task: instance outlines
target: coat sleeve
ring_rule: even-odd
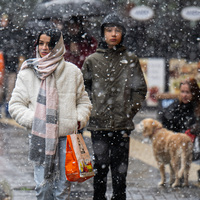
[[[160,115],[160,118],[164,128],[168,128],[167,129],[179,132],[181,131],[176,127],[178,127],[180,115],[179,112],[180,114],[178,107],[179,109],[179,103],[180,102],[176,101],[174,102],[166,108],[163,109]]]
[[[34,111],[29,108],[29,103],[30,103],[29,99],[29,95],[28,88],[25,86],[27,85],[25,81],[26,80],[20,72],[16,81],[16,82],[14,90],[13,90],[11,98],[9,102],[9,112],[12,118],[16,120],[17,123],[25,127],[30,129],[32,127],[32,123],[34,115]]]
[[[84,82],[83,80],[83,76],[80,70],[78,70],[77,86],[77,107],[78,121],[82,123],[80,125],[80,129],[81,129],[86,126],[89,119],[91,113],[92,105],[90,100],[88,96],[88,94],[85,90]]]
[[[131,97],[132,107],[132,111],[134,114],[134,115],[138,112],[141,107],[142,102],[145,100],[147,92],[147,87],[143,72],[142,71],[138,58],[136,57],[135,63],[135,67],[132,68],[133,71],[132,72],[133,80],[131,84]]]
[[[191,129],[191,133],[197,136],[200,136],[200,118],[198,117],[196,117],[196,122],[189,128]]]
[[[87,57],[83,65],[81,70],[82,70],[84,80],[85,88],[89,96],[90,100],[92,100],[92,94],[91,96],[92,86],[92,72],[90,67],[89,60]]]

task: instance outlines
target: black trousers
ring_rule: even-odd
[[[113,191],[112,200],[126,200],[126,179],[128,167],[129,149],[129,139],[130,131],[117,131],[113,132],[107,131],[92,131],[92,142],[94,154],[95,161],[94,162],[94,169],[96,170],[96,174],[94,178],[94,195],[93,200],[106,200],[105,193],[106,195],[107,181],[107,175],[109,171],[109,166],[111,170]]]

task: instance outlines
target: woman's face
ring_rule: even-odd
[[[114,26],[116,27],[105,27],[104,30],[104,34],[106,43],[107,43],[109,48],[112,48],[120,43],[122,38],[122,29],[118,27]]]
[[[50,53],[51,49],[49,48],[50,38],[51,40],[50,36],[45,35],[47,34],[42,34],[39,39],[39,42],[38,49],[40,57],[43,57]]]
[[[188,84],[182,84],[180,88],[180,93],[181,101],[185,104],[189,103],[192,99],[192,93],[191,92]]]

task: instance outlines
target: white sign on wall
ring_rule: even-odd
[[[147,62],[147,82],[148,90],[147,105],[150,106],[156,106],[157,104],[157,99],[154,97],[159,93],[163,93],[165,89],[165,74],[166,76],[165,70],[166,72],[165,65],[165,59],[159,58],[149,58]]]
[[[154,12],[150,7],[143,5],[142,6],[138,6],[131,9],[129,15],[130,13],[130,16],[134,19],[138,20],[139,21],[145,21],[150,19],[154,16]]]
[[[185,19],[187,20],[194,21],[200,20],[200,7],[192,6],[184,8],[181,12],[181,16]]]

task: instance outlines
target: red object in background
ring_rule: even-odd
[[[151,87],[149,90],[150,95],[149,96],[152,101],[156,102],[157,101],[156,96],[157,95],[159,90],[158,87],[154,86],[155,87]]]
[[[0,51],[0,85],[3,85],[4,73],[5,66],[4,61],[3,52]]]
[[[191,135],[190,129],[189,129],[185,131],[185,134],[189,136],[191,139],[194,144],[194,141],[196,137],[196,135],[192,134]]]
[[[77,122],[78,128],[77,129],[79,130],[81,126],[80,121]]]
[[[97,43],[96,39],[92,37],[89,43],[87,40],[83,40],[80,42],[71,42],[71,46],[70,44],[65,44],[66,52],[65,56],[64,54],[64,59],[67,61],[71,62],[76,65],[81,69],[83,64],[86,57],[95,52],[97,47]],[[76,51],[72,52],[70,49],[70,47],[75,49],[76,47]]]

